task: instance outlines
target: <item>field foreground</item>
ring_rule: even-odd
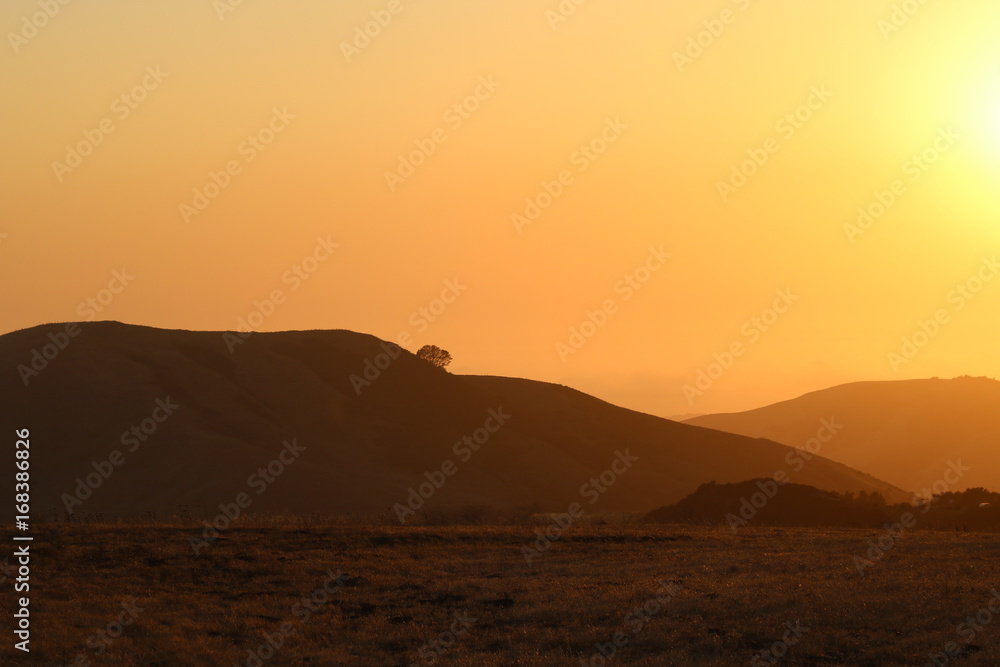
[[[993,624],[999,535],[914,531],[893,538],[874,530],[715,529],[680,526],[587,526],[571,528],[528,564],[521,549],[537,542],[536,527],[403,527],[317,526],[233,528],[195,554],[188,539],[201,535],[195,525],[47,525],[36,531],[32,551],[32,651],[29,657],[5,645],[0,660],[8,664],[69,665],[471,665],[852,665],[999,664],[1000,623]],[[6,617],[15,604],[9,580],[1,597]],[[878,559],[871,542],[891,547]],[[860,574],[854,556],[871,560]]]

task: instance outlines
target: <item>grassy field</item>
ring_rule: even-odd
[[[36,530],[32,553],[32,652],[28,660],[5,645],[0,662],[7,664],[84,665],[656,665],[920,665],[929,664],[994,665],[1000,663],[1000,627],[989,610],[997,575],[1000,535],[919,531],[907,533],[860,575],[855,564],[883,534],[872,530],[711,529],[680,526],[576,526],[527,564],[522,549],[536,541],[535,527],[375,527],[302,525],[280,528],[233,528],[195,555],[188,539],[199,535],[196,526],[49,524]],[[4,614],[15,607],[9,579],[3,585]]]

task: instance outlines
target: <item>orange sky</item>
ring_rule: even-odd
[[[233,329],[277,289],[284,298],[259,329],[345,328],[394,339],[404,332],[454,353],[454,372],[513,375],[565,383],[619,404],[662,415],[745,409],[848,380],[1000,374],[996,344],[1000,280],[991,282],[1000,245],[1000,5],[970,0],[923,4],[911,17],[892,2],[809,3],[786,0],[587,2],[565,17],[558,2],[284,2],[211,0],[51,2],[9,0],[4,13],[3,201],[0,276],[6,288],[0,331],[89,317],[175,328]]]

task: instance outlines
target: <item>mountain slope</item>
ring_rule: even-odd
[[[832,419],[843,426],[831,441],[822,445],[821,455],[873,474],[903,488],[922,490],[943,479],[951,461],[970,468],[957,483],[949,486],[947,491],[979,486],[1000,489],[1000,392],[1000,382],[986,378],[963,377],[951,380],[941,379],[853,383],[807,394],[795,399],[741,413],[707,415],[691,419],[687,423],[753,437],[763,437],[801,448],[817,434],[822,419]],[[955,473],[949,473],[949,481],[955,479]]]
[[[645,511],[680,499],[706,481],[737,481],[787,468],[785,446],[680,424],[619,408],[565,387],[518,379],[450,375],[402,350],[390,359],[389,344],[371,336],[344,331],[257,333],[236,344],[234,334],[163,330],[109,322],[81,323],[76,336],[65,336],[66,325],[47,325],[0,336],[0,398],[3,402],[2,427],[13,443],[15,429],[31,430],[32,502],[34,516],[66,513],[124,515],[141,513],[176,514],[186,506],[192,514],[210,516],[246,495],[249,512],[344,513],[386,513],[423,483],[428,509],[473,504],[507,507],[534,503],[543,511],[564,511],[574,501],[591,511]],[[892,500],[904,498],[903,492],[845,466],[817,458],[794,480],[830,490],[879,491]],[[581,486],[611,467],[620,452],[636,459],[607,491],[581,497]],[[33,358],[42,369],[35,376],[24,372]]]

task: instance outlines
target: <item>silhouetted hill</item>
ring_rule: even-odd
[[[879,493],[844,494],[817,489],[811,486],[791,483],[778,485],[771,479],[755,479],[737,483],[721,484],[709,482],[675,504],[655,510],[643,517],[643,521],[655,523],[681,523],[711,525],[725,524],[734,529],[750,526],[845,527],[861,527],[899,530],[899,526],[906,528],[982,531],[1000,531],[1000,494],[978,487],[959,492],[945,492],[917,502],[888,504]]]
[[[986,378],[965,377],[949,380],[941,379],[853,383],[807,394],[795,399],[741,413],[708,415],[692,419],[686,423],[767,439],[802,448],[808,440],[816,436],[823,419],[833,419],[843,426],[830,441],[822,445],[821,455],[874,475],[900,487],[920,491],[943,479],[950,463],[959,461],[969,469],[956,484],[940,490],[957,490],[978,486],[1000,489],[1000,382]]]
[[[174,515],[185,505],[194,516],[213,516],[246,493],[250,512],[341,513],[385,513],[429,479],[445,482],[427,503],[427,507],[535,505],[541,511],[565,512],[572,501],[592,512],[640,512],[678,500],[709,480],[731,481],[769,475],[786,466],[787,446],[685,425],[619,408],[566,387],[519,379],[451,375],[401,349],[394,360],[385,352],[392,347],[372,336],[343,331],[307,331],[254,334],[238,343],[232,333],[164,330],[108,322],[81,323],[76,337],[63,337],[67,324],[41,326],[0,336],[0,398],[4,406],[2,421],[12,451],[15,429],[31,429],[31,503],[36,516],[65,512],[67,498],[87,495],[78,480],[101,482],[81,504],[70,502],[77,514],[127,515],[148,512]],[[900,500],[905,493],[846,466],[817,458],[795,480],[837,491],[876,491]],[[599,477],[619,459],[619,451],[635,458],[605,493]],[[40,368],[45,355],[54,357],[35,376],[23,372],[33,359]],[[499,420],[506,422],[492,435],[483,429]],[[366,369],[372,381],[359,383]],[[605,472],[604,485],[617,474]]]
[[[790,526],[879,526],[888,521],[898,519],[899,511],[894,515],[881,496],[876,495],[854,498],[804,485],[791,483],[779,486],[771,479],[758,479],[726,484],[707,483],[674,505],[653,511],[645,517],[646,521],[664,523],[726,524],[734,528],[752,525]]]

